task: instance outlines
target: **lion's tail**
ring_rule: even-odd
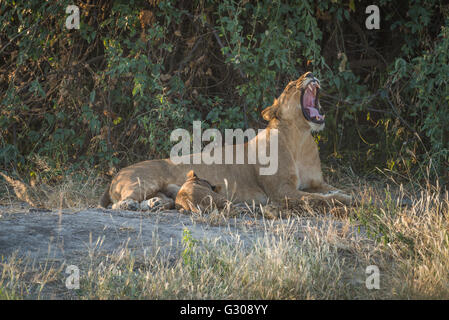
[[[104,208],[107,208],[109,204],[113,203],[112,202],[110,196],[110,187],[108,186],[104,192],[100,199],[99,205]]]

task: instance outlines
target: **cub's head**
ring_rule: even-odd
[[[263,118],[268,121],[273,119],[296,122],[297,124],[302,125],[309,126],[312,131],[321,131],[324,127],[324,120],[325,116],[319,102],[319,98],[320,82],[310,71],[301,76],[298,80],[289,83],[279,98],[274,100],[273,105],[264,109],[262,113]]]
[[[198,177],[193,170],[188,172],[186,181],[179,190],[176,196],[175,203],[175,207],[182,212],[187,213],[184,211],[198,213],[202,210],[206,210],[213,203],[218,207],[223,208],[226,203],[226,199],[218,194],[220,188],[210,184],[207,180]]]
[[[187,177],[185,184],[193,184],[202,186],[206,188],[215,192],[219,192],[219,189],[221,189],[217,186],[211,185],[207,180],[199,178],[193,170],[190,170],[187,174],[186,179]]]

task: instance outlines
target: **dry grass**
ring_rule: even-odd
[[[72,208],[76,209],[94,207],[98,205],[99,198],[104,188],[104,179],[98,176],[94,171],[80,174],[67,175],[51,183],[41,180],[37,182],[33,180],[30,184],[25,183],[19,178],[13,178],[4,173],[0,173],[6,180],[0,182],[0,205],[14,206],[19,201],[28,203],[31,207],[49,208],[53,209]]]
[[[337,216],[319,214],[311,207],[285,214],[269,214],[269,208],[248,207],[246,214],[263,219],[265,228],[249,247],[239,240],[236,244],[203,241],[194,239],[186,229],[180,253],[170,258],[162,256],[156,242],[153,249],[140,254],[125,247],[117,249],[115,253],[104,256],[97,250],[92,250],[84,257],[80,256],[80,265],[84,265],[80,290],[68,290],[64,288],[65,275],[62,263],[43,265],[20,259],[15,256],[3,257],[0,263],[0,299],[40,298],[115,299],[133,298],[150,299],[416,299],[449,299],[449,194],[429,184],[408,193],[401,187],[387,187],[361,181],[351,187],[359,197],[359,206],[352,208],[343,208],[346,214]],[[45,193],[44,206],[52,208],[67,207],[86,207],[95,205],[102,188],[97,177],[90,175],[83,180],[69,180]],[[228,208],[222,211],[214,210],[191,217],[198,223],[215,224],[231,223],[234,212]],[[377,265],[380,270],[380,290],[367,290],[365,268],[370,265]],[[304,219],[318,219],[320,223],[297,228]],[[405,194],[410,201],[407,206],[400,205]]]

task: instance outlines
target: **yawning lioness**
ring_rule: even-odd
[[[292,206],[301,204],[307,199],[326,202],[334,200],[347,204],[351,203],[351,197],[324,182],[317,146],[310,132],[324,129],[324,115],[319,102],[320,82],[308,71],[297,80],[289,83],[278,99],[270,106],[263,110],[262,115],[268,123],[267,127],[251,140],[244,144],[245,160],[249,150],[255,150],[254,146],[263,141],[269,147],[268,140],[275,136],[278,140],[278,169],[274,175],[261,175],[259,169],[264,166],[258,162],[254,164],[175,164],[169,159],[143,161],[122,169],[114,178],[102,197],[100,203],[103,207],[126,200],[142,201],[157,196],[169,202],[176,196],[176,191],[184,182],[187,172],[192,170],[213,185],[222,186],[220,193],[235,203],[244,202],[266,203],[269,199],[275,202],[287,202]],[[236,147],[234,144],[234,159]]]

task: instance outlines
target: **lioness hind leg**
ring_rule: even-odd
[[[131,199],[124,199],[126,200],[119,201],[115,203],[112,205],[112,209],[117,210],[115,209],[124,210],[136,211],[140,209],[140,206],[138,201]]]
[[[141,194],[140,190],[136,190],[132,188],[128,188],[127,190],[122,191],[121,198],[121,199],[112,205],[112,209],[124,210],[128,210],[135,211],[140,210],[140,202],[142,198],[142,194]]]
[[[145,200],[140,203],[140,209],[144,211],[168,210],[173,209],[174,209],[175,205],[175,203],[173,199],[167,196],[164,193],[160,192],[155,197]]]

